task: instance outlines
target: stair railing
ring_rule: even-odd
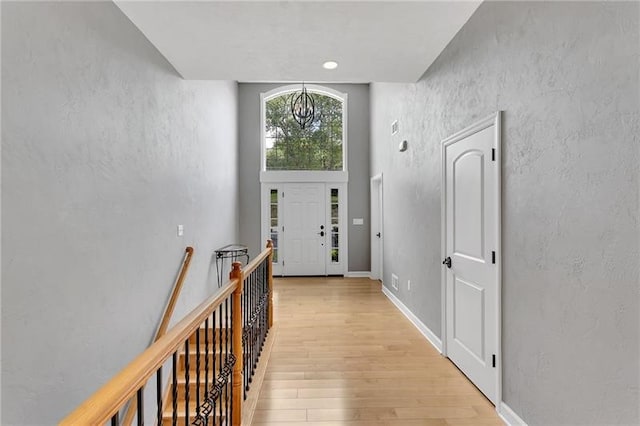
[[[189,269],[190,263],[194,252],[193,247],[188,246],[185,250],[185,253],[178,277],[174,283],[171,294],[164,311],[159,325],[152,342],[155,342],[166,333],[168,327],[179,296]],[[125,426],[131,425],[135,417],[138,405],[137,404],[137,398],[132,398],[125,412],[122,424]]]
[[[145,424],[145,403],[153,400],[155,407],[151,410],[158,425],[241,425],[243,376],[249,371],[243,369],[244,359],[257,362],[258,347],[263,344],[272,316],[272,244],[268,243],[267,248],[243,270],[239,262],[235,262],[228,282],[216,293],[203,302],[162,336],[107,383],[61,421],[60,425],[101,425],[106,424],[121,425],[120,417],[128,400],[135,397],[138,408],[136,412],[137,424]],[[168,399],[163,399],[163,376],[165,368],[171,370],[167,378],[170,390]],[[257,311],[256,320],[245,324],[244,300],[255,310],[247,318],[252,319]],[[244,285],[255,302],[252,306],[243,294]],[[265,299],[264,291],[268,292],[266,306],[260,306],[260,301]],[[252,343],[243,345],[243,335],[250,335],[245,341]]]
[[[243,373],[244,381],[244,399],[246,399],[257,365],[268,331],[272,325],[273,318],[272,311],[272,251],[273,245],[271,240],[268,240],[266,248],[269,253],[268,261],[262,262],[256,259],[247,265],[244,269],[244,280],[242,297],[243,327],[242,342],[244,350],[244,369]]]

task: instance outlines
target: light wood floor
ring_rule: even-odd
[[[439,354],[381,292],[379,283],[366,279],[287,278],[274,280],[275,321],[278,327],[253,419],[253,426],[268,425],[400,425],[503,425],[493,406],[466,378],[453,364]]]

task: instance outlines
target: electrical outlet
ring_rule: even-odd
[[[392,285],[393,289],[398,290],[398,286],[399,280],[398,276],[394,274],[392,274]]]
[[[409,292],[411,289],[411,282],[409,279],[407,282],[407,288]]]

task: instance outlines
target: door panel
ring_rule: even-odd
[[[493,367],[492,356],[497,354],[497,301],[498,274],[496,265],[492,263],[492,252],[497,248],[497,211],[496,207],[497,193],[496,163],[492,161],[492,149],[495,143],[495,126],[491,125],[481,130],[453,140],[446,141],[444,146],[445,224],[445,256],[451,256],[451,268],[445,268],[446,347],[448,356],[492,402],[496,403],[497,387],[497,370]]]
[[[485,307],[484,298],[484,289],[480,286],[467,282],[454,276],[454,280],[453,296],[454,300],[453,307],[454,310],[453,315],[454,319],[453,336],[457,343],[461,345],[471,354],[475,355],[479,361],[484,364],[485,360],[484,341],[484,311]]]
[[[484,159],[481,151],[473,150],[463,154],[453,162],[453,186],[454,203],[453,210],[454,214],[453,221],[454,245],[453,249],[456,254],[463,255],[482,261],[484,254],[484,245],[483,202],[484,198],[483,187],[483,174]]]

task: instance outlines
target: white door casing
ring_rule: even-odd
[[[499,112],[444,140],[442,144],[443,168],[442,228],[443,232],[442,247],[444,263],[450,258],[450,266],[443,264],[443,351],[495,405],[501,400],[501,318],[500,293],[501,289],[500,234],[500,114]]]
[[[383,281],[383,240],[384,236],[383,231],[383,175],[379,174],[371,178],[370,192],[371,198],[371,279]]]

